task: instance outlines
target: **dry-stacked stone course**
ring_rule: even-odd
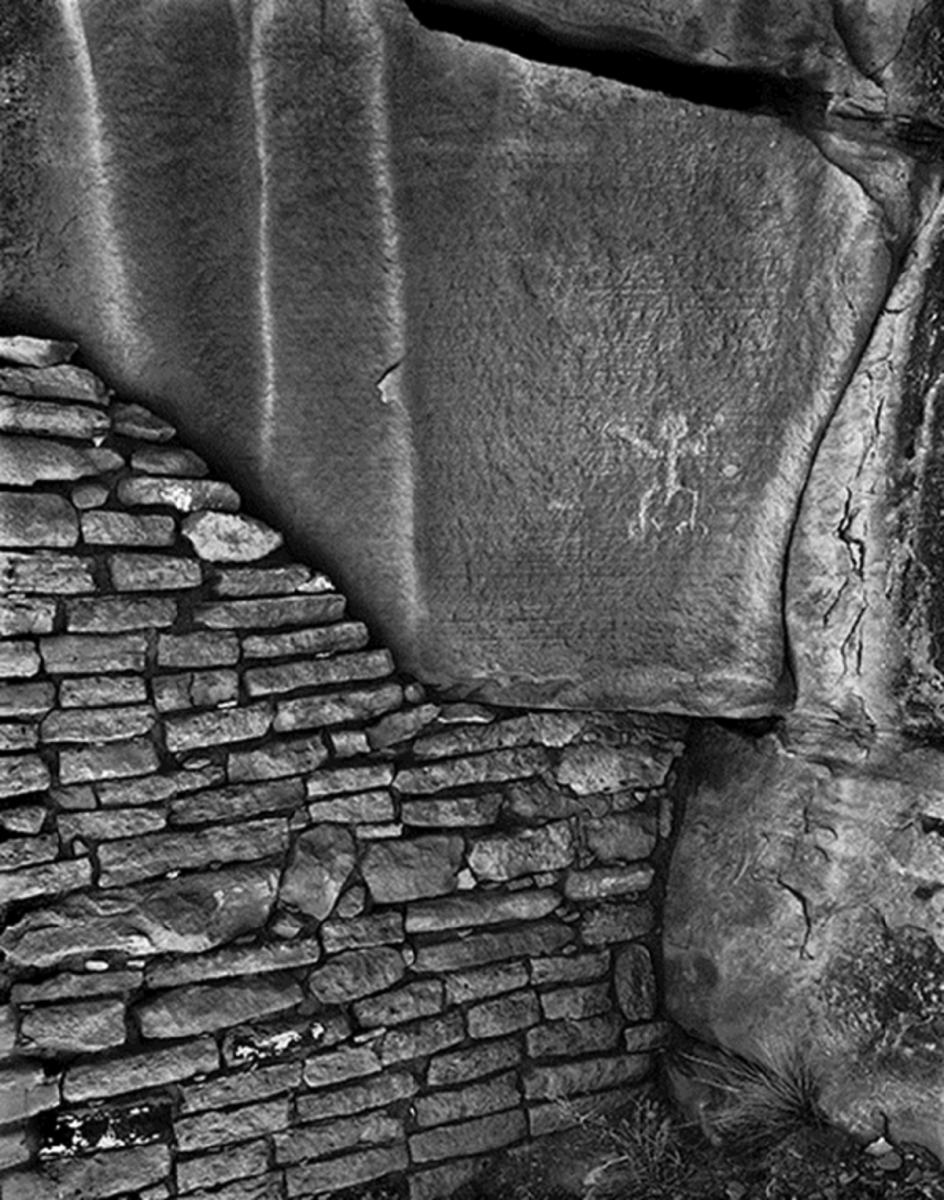
[[[494,1150],[555,1129],[573,1118],[557,1099],[604,1104],[645,1079],[663,1035],[651,954],[653,870],[669,828],[671,770],[685,726],[674,719],[552,711],[502,711],[436,700],[402,676],[323,574],[288,559],[279,534],[241,511],[240,497],[150,411],[118,401],[90,372],[59,362],[0,369],[0,553],[4,584],[0,605],[0,904],[3,908],[0,1028],[0,1178],[3,1200],[122,1197],[239,1200],[316,1196],[393,1176],[415,1200],[446,1196]]]

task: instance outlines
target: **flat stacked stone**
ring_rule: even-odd
[[[0,548],[5,582],[0,604],[0,891],[5,972],[0,1003],[0,1185],[2,1197],[190,1194],[308,1196],[405,1173],[415,1197],[445,1195],[492,1152],[560,1125],[559,1097],[612,1098],[645,1079],[662,1036],[651,956],[653,857],[669,829],[671,772],[685,724],[670,719],[563,712],[499,712],[479,705],[442,703],[402,676],[323,574],[288,559],[280,534],[241,510],[241,497],[154,412],[115,400],[102,382],[40,342],[21,351],[49,364],[0,367]]]

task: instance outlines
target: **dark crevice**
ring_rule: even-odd
[[[691,62],[674,61],[656,50],[639,46],[645,35],[635,35],[632,41],[623,30],[603,29],[596,35],[572,26],[565,37],[534,16],[497,11],[492,0],[467,0],[461,5],[434,0],[405,0],[415,17],[427,28],[484,43],[548,65],[576,69],[645,90],[704,105],[743,112],[815,117],[822,122],[827,97],[800,80],[789,80],[757,71],[711,67]]]

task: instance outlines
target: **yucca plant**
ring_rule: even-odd
[[[707,1099],[699,1106],[698,1120],[709,1139],[736,1151],[754,1154],[769,1149],[786,1138],[805,1130],[827,1128],[828,1122],[821,1106],[822,1076],[806,1051],[798,1043],[771,1039],[761,1046],[761,1059],[753,1061],[720,1051],[685,1051],[676,1055],[674,1065],[697,1087],[701,1087]]]

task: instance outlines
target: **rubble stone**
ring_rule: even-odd
[[[106,413],[98,409],[82,405],[71,405],[4,395],[0,395],[0,432],[19,434],[42,435],[83,440],[104,436],[109,430],[110,422]]]
[[[0,489],[0,545],[8,547],[67,547],[75,545],[78,540],[78,518],[72,505],[62,497],[53,493],[25,493]]]
[[[117,597],[70,600],[66,602],[66,627],[72,633],[112,633],[164,627],[173,624],[177,617],[177,605],[174,600],[163,597]]]
[[[405,974],[405,966],[400,952],[384,947],[344,951],[331,958],[310,973],[307,984],[309,993],[322,1004],[339,1004],[384,990],[396,984]]]
[[[197,555],[206,562],[251,562],[263,558],[282,544],[282,535],[260,521],[235,512],[201,511],[192,513],[183,520],[182,534],[192,544]]]
[[[105,511],[84,512],[81,518],[82,537],[87,544],[137,546],[169,546],[176,540],[176,527],[173,518],[159,515],[144,515]]]
[[[461,865],[463,849],[462,840],[456,837],[433,835],[411,840],[369,845],[363,859],[362,868],[364,879],[375,901],[383,904],[445,894],[454,891],[458,885],[458,872]]]
[[[126,1037],[124,1004],[118,999],[80,1001],[75,1003],[43,1005],[23,1014],[20,1029],[20,1042],[25,1052],[47,1056],[59,1054],[96,1053],[122,1044]]]
[[[280,901],[296,908],[319,921],[325,920],[330,914],[355,865],[356,859],[353,838],[346,828],[329,825],[320,825],[301,834],[294,842],[280,886]]]
[[[48,593],[56,595],[93,593],[95,587],[91,560],[72,555],[57,554],[49,551],[24,552],[0,552],[0,580],[5,594],[20,593]]]
[[[480,879],[503,881],[525,875],[566,868],[574,861],[575,851],[573,832],[568,822],[560,822],[510,835],[501,834],[476,840],[469,854],[469,866]]]
[[[141,553],[119,553],[111,556],[110,571],[113,584],[117,591],[137,591],[182,589],[200,586],[202,575],[200,564],[190,559],[161,554]]]

